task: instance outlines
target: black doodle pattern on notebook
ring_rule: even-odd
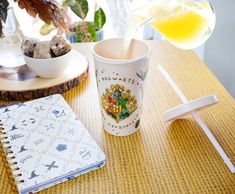
[[[41,138],[33,142],[35,145],[38,145],[44,142],[45,140]]]
[[[20,121],[22,122],[20,123],[24,126],[28,126],[28,123],[31,122],[29,123],[33,124],[37,121],[33,118],[30,118],[29,121],[29,122],[27,120]]]
[[[4,113],[11,111],[7,108],[6,107],[3,113]]]
[[[32,179],[37,177],[40,176],[36,174],[35,171],[35,170],[31,172],[31,177],[27,179]]]
[[[47,170],[49,171],[53,168],[58,168],[60,166],[55,165],[56,161],[54,161],[50,164],[44,166],[48,168]]]
[[[45,127],[47,131],[51,129],[55,129],[54,125],[51,123],[48,125],[43,126]]]
[[[61,111],[55,110],[52,111],[52,113],[57,117],[55,118],[59,118],[63,116],[67,116],[66,115],[64,110],[60,112]]]
[[[79,154],[84,160],[88,160],[91,156],[91,154],[90,150],[86,148],[82,148],[82,149],[79,153]]]
[[[76,130],[74,128],[70,128],[67,130],[67,134],[72,135],[70,136],[74,136],[76,134]]]
[[[29,121],[33,124],[37,121],[33,118],[30,118]]]
[[[18,108],[20,108],[24,106],[27,106],[23,103],[18,103]]]
[[[56,148],[56,150],[60,152],[63,151],[67,150],[67,145],[65,144],[59,144]]]
[[[26,149],[24,145],[22,147],[21,145],[20,151],[17,153],[21,153],[28,150],[29,149]]]
[[[10,138],[11,141],[24,137],[24,135],[20,134],[13,134],[15,135],[11,135]]]
[[[15,126],[17,125],[13,125],[10,131],[15,131],[13,130],[19,129]]]
[[[41,106],[33,108],[35,109],[35,113],[36,112],[44,111],[45,110],[43,106]]]

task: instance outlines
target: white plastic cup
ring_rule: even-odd
[[[138,40],[132,40],[130,47],[130,51],[127,59],[121,59],[123,40],[124,39],[118,38],[101,41],[97,43],[92,49],[95,67],[98,90],[104,129],[109,133],[116,136],[127,136],[132,134],[139,130],[140,126],[140,119],[141,113],[145,79],[147,75],[150,55],[150,49],[146,43]]]

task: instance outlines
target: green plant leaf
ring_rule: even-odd
[[[86,17],[89,9],[88,5],[88,1],[86,0],[65,0],[63,4],[65,6],[69,6],[74,13],[83,20],[85,20]]]
[[[98,41],[98,38],[96,32],[96,25],[95,27],[94,23],[88,22],[84,22],[80,24],[76,27],[76,41],[79,42],[94,42]]]
[[[102,28],[106,21],[106,17],[104,11],[101,9],[103,8],[99,8],[95,13],[94,18],[94,22],[95,24],[97,29],[100,30]]]

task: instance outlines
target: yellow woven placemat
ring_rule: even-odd
[[[98,143],[104,150],[107,156],[107,163],[105,167],[99,170],[83,175],[72,180],[55,186],[41,192],[41,194],[52,194],[105,193],[109,194],[114,193],[120,194],[141,193],[170,193],[174,194],[191,193],[196,194],[207,193],[235,193],[235,175],[231,173],[196,122],[191,117],[179,120],[173,123],[163,123],[162,118],[163,112],[179,104],[180,100],[158,71],[157,66],[159,63],[165,68],[189,99],[194,99],[201,96],[215,94],[219,97],[220,103],[203,111],[200,114],[207,125],[216,137],[235,165],[235,105],[233,99],[203,63],[190,51],[182,51],[175,48],[165,42],[156,42],[152,41],[148,43],[152,46],[153,55],[150,66],[144,102],[144,109],[141,124],[141,130],[131,136],[125,137],[114,137],[108,134],[103,131],[95,82],[94,68],[90,60],[90,70],[89,79],[85,81],[82,85],[64,94],[67,101]],[[7,174],[7,168],[3,164],[3,158],[1,155],[0,162],[0,194],[14,193]],[[74,46],[79,49],[91,59],[91,53],[90,49],[92,44],[78,44]]]

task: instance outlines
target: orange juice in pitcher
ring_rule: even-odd
[[[130,42],[131,38],[138,28],[144,24],[148,23],[165,38],[171,43],[177,47],[184,49],[191,49],[199,46],[207,40],[211,34],[215,26],[215,15],[213,10],[210,4],[205,0],[157,0],[148,4],[133,11],[128,15],[127,19],[128,27],[128,31],[125,37],[124,49],[122,50],[127,50]]]

